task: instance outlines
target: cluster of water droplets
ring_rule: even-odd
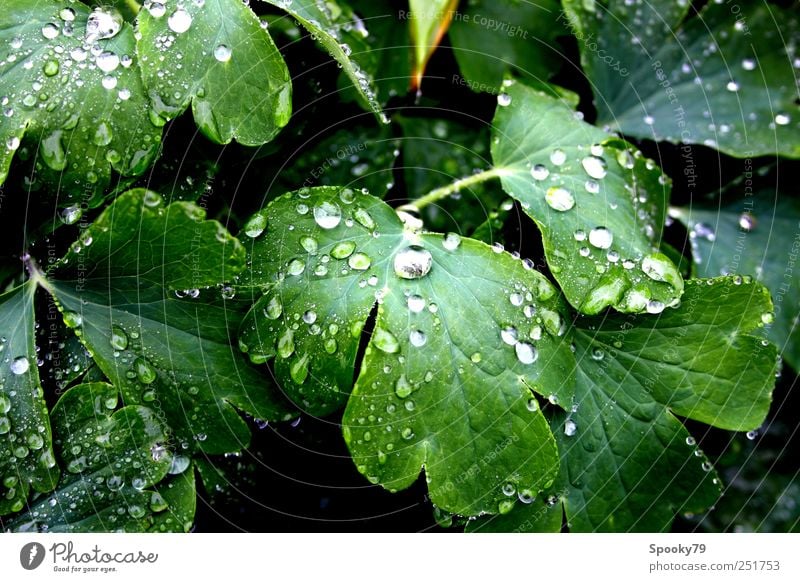
[[[83,155],[83,148],[67,148],[67,144],[76,140],[70,134],[75,132],[88,143],[104,148],[104,162],[117,165],[125,158],[130,167],[124,167],[125,171],[139,170],[148,163],[157,146],[158,135],[152,129],[137,127],[128,128],[126,137],[132,139],[124,145],[128,151],[121,151],[111,148],[117,123],[114,118],[136,91],[140,91],[139,75],[135,70],[132,43],[129,52],[120,52],[111,41],[118,36],[124,25],[122,17],[116,9],[109,7],[96,7],[89,13],[84,27],[77,10],[67,6],[55,9],[51,19],[43,24],[39,30],[30,29],[11,39],[9,51],[0,64],[18,66],[17,81],[6,95],[0,95],[0,109],[9,128],[16,127],[2,146],[13,151],[21,147],[20,136],[31,119],[39,119],[43,134],[39,140],[39,158],[50,170],[61,171],[68,167],[68,158]],[[95,166],[100,162],[93,153],[80,163],[86,168],[85,179],[90,184],[98,181],[100,172]],[[101,87],[108,108],[95,98],[92,103],[86,103],[84,95]],[[143,103],[142,114],[147,109]]]

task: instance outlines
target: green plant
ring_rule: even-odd
[[[126,2],[93,7],[74,0],[9,0],[0,14],[0,91],[2,109],[0,179],[10,211],[0,205],[7,228],[0,301],[0,513],[4,529],[23,531],[187,531],[194,521],[197,494],[212,495],[226,477],[214,467],[249,447],[252,425],[321,415],[338,424],[354,466],[369,482],[396,493],[424,477],[439,523],[481,531],[668,531],[677,514],[700,514],[716,503],[725,485],[686,424],[742,432],[757,430],[767,419],[781,355],[797,370],[797,284],[786,272],[794,238],[770,242],[775,232],[796,230],[796,203],[784,196],[775,204],[774,160],[757,161],[764,184],[751,204],[752,158],[757,155],[799,156],[795,49],[773,49],[776,13],[787,36],[797,29],[796,13],[766,4],[736,18],[719,4],[595,2],[495,3],[411,3],[411,12],[379,3],[315,1]],[[741,177],[709,189],[705,209],[693,206],[696,142],[750,164]],[[595,93],[597,123],[586,121],[585,85],[557,74],[566,61],[551,46],[560,35],[573,45]],[[456,67],[463,73],[427,96],[426,67]],[[449,25],[454,62],[437,62],[439,42]],[[687,226],[691,248],[683,248],[675,220]],[[422,91],[418,107],[405,100],[409,87]],[[303,44],[301,28],[325,51]],[[736,246],[743,232],[753,251]]]

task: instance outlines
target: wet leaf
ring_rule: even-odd
[[[239,0],[218,0],[204,3],[190,2],[179,4],[152,2],[140,12],[138,21],[141,34],[137,47],[140,55],[143,79],[153,103],[155,114],[164,119],[171,119],[184,111],[191,104],[195,121],[202,132],[215,143],[226,144],[234,139],[244,145],[260,145],[271,140],[291,117],[291,84],[288,70],[279,51],[252,11]]]
[[[53,271],[48,274],[48,284],[64,312],[65,319],[79,315],[82,323],[74,329],[91,352],[98,366],[121,391],[126,402],[158,407],[175,440],[190,453],[198,449],[213,454],[239,450],[249,442],[249,429],[236,410],[243,410],[261,419],[283,419],[290,411],[277,395],[272,394],[270,380],[247,363],[230,342],[242,315],[228,288],[221,284],[232,279],[244,267],[244,249],[217,221],[205,220],[205,211],[191,203],[177,202],[165,207],[162,197],[151,191],[134,190],[120,196],[83,234]]]
[[[504,190],[520,202],[522,208],[537,224],[542,234],[548,264],[569,302],[583,313],[596,314],[608,307],[631,313],[643,312],[658,313],[678,301],[683,290],[683,280],[676,266],[658,250],[671,183],[653,161],[645,158],[628,144],[578,119],[570,106],[519,83],[513,83],[498,98],[498,106],[493,125],[492,156]]]
[[[583,65],[595,91],[598,122],[640,138],[707,145],[739,158],[775,153],[800,158],[800,109],[798,105],[796,45],[787,39],[796,38],[800,27],[797,11],[761,3],[734,5],[710,1],[696,16],[688,16],[691,3],[666,0],[645,3],[614,0],[605,4],[568,0],[564,3],[578,41]]]
[[[51,490],[58,479],[58,469],[55,465],[49,418],[39,377],[34,339],[34,318],[33,303],[36,284],[29,282],[0,296],[0,515],[22,510],[29,491],[45,492]]]
[[[7,0],[0,16],[0,45],[9,48],[0,63],[0,111],[3,115],[0,133],[0,184],[4,181],[15,153],[25,151],[27,157],[37,153],[37,174],[63,193],[58,202],[64,205],[89,193],[95,196],[89,201],[94,205],[100,202],[100,193],[110,182],[112,169],[125,176],[139,175],[153,162],[159,146],[161,130],[149,121],[150,105],[141,81],[133,30],[114,9],[99,8],[91,9],[79,2],[22,0]]]
[[[793,272],[800,241],[800,203],[784,193],[777,195],[773,190],[765,190],[743,197],[725,199],[723,206],[694,204],[687,208],[677,208],[670,212],[688,227],[695,271],[698,276],[709,277],[728,274],[754,278],[769,288],[775,303],[774,320],[766,327],[766,336],[777,345],[782,357],[796,370],[800,370],[800,283]]]

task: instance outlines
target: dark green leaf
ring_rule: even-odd
[[[165,207],[160,196],[151,191],[134,190],[120,196],[88,229],[52,273],[47,284],[65,312],[65,321],[71,322],[101,369],[122,392],[127,403],[138,403],[156,408],[179,443],[191,451],[195,448],[214,454],[242,449],[249,441],[249,429],[236,411],[237,407],[259,418],[282,419],[289,413],[284,403],[271,393],[271,381],[247,363],[230,342],[242,315],[229,287],[217,285],[232,279],[244,266],[244,249],[218,222],[206,220],[204,210],[192,204],[179,201]]]
[[[767,329],[767,337],[776,343],[782,356],[796,370],[800,370],[800,282],[795,273],[797,257],[800,250],[800,201],[784,195],[776,197],[775,191],[762,191],[752,195],[727,201],[724,205],[711,207],[694,204],[689,208],[676,208],[671,213],[688,227],[693,253],[694,269],[699,276],[710,277],[725,274],[754,277],[771,290],[775,304],[775,315]]]
[[[214,142],[224,144],[234,139],[245,145],[259,145],[270,141],[289,120],[291,113],[291,84],[288,70],[277,48],[252,11],[239,0],[217,0],[205,3],[187,2],[177,6],[152,3],[139,14],[140,38],[137,45],[145,84],[154,103],[155,113],[165,119],[170,119],[181,113],[191,104],[195,121],[202,132]]]
[[[60,459],[67,469],[54,493],[33,503],[27,512],[17,517],[10,524],[10,529],[16,531],[74,532],[145,531],[169,508],[168,502],[152,487],[167,475],[172,457],[166,445],[168,438],[164,426],[150,409],[139,406],[127,406],[118,410],[119,394],[113,386],[101,383],[79,385],[67,391],[53,409],[53,428]]]
[[[571,385],[564,382],[572,357],[567,345],[557,339],[566,329],[562,306],[551,283],[510,256],[479,242],[450,235],[419,234],[405,229],[393,210],[377,199],[345,189],[319,188],[292,193],[276,200],[254,219],[267,221],[267,231],[251,244],[253,282],[269,289],[244,322],[240,339],[252,358],[260,362],[275,357],[275,371],[289,397],[313,412],[329,412],[348,398],[362,327],[377,301],[378,315],[343,422],[345,436],[360,472],[393,491],[411,485],[424,466],[432,501],[445,510],[461,513],[496,512],[507,503],[504,486],[538,491],[554,479],[552,439],[530,390],[569,401]],[[538,359],[553,375],[545,382],[543,367],[531,365]]]
[[[559,63],[557,37],[567,32],[561,18],[561,3],[557,0],[548,0],[533,2],[518,0],[499,2],[487,0],[474,0],[464,3],[464,8],[455,15],[449,33],[453,50],[461,72],[471,89],[481,92],[495,92],[499,90],[507,73],[512,70],[526,81],[545,81],[557,70]]]
[[[599,121],[635,137],[708,145],[740,158],[773,153],[800,158],[800,111],[797,100],[795,47],[789,40],[797,37],[800,26],[797,10],[784,10],[772,4],[756,3],[732,6],[726,3],[709,2],[697,16],[688,16],[691,3],[666,0],[645,3],[614,0],[604,3],[566,0],[564,4],[581,50],[582,62],[595,91]]]
[[[0,131],[0,184],[4,181],[16,150],[31,148],[41,162],[37,164],[59,190],[64,189],[66,196],[58,200],[62,203],[87,192],[98,194],[109,184],[112,169],[126,176],[141,174],[152,162],[158,150],[161,130],[149,121],[150,105],[143,87],[137,62],[133,30],[114,9],[98,8],[91,10],[80,2],[24,0],[6,0],[0,17],[0,44],[9,49],[0,63],[0,106],[4,116]]]
[[[29,282],[0,296],[0,515],[22,510],[31,486],[36,491],[43,492],[51,490],[59,477],[52,445],[50,424],[38,373],[37,356],[34,340],[34,319],[33,302],[36,286],[35,282]]]
[[[492,156],[503,187],[537,223],[542,234],[548,264],[570,303],[584,313],[595,314],[610,306],[624,312],[659,312],[679,299],[683,289],[683,280],[676,267],[658,248],[670,188],[669,181],[657,166],[626,143],[580,120],[569,106],[520,83],[513,83],[498,98],[498,107],[493,124]]]

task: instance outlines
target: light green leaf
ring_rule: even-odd
[[[797,11],[765,3],[736,5],[736,10],[726,3],[710,2],[695,16],[688,16],[691,3],[668,0],[630,3],[626,0],[611,0],[605,3],[566,0],[564,4],[578,42],[585,71],[593,86],[599,122],[633,136],[665,141],[703,144],[737,157],[749,157],[774,153],[800,158],[800,112],[796,79],[797,47],[789,40],[797,37],[800,26]]]
[[[87,190],[99,195],[109,183],[112,169],[126,176],[141,174],[155,159],[162,131],[148,120],[150,106],[142,84],[136,54],[133,30],[114,9],[98,8],[91,10],[80,2],[24,0],[5,0],[0,19],[0,45],[7,51],[0,62],[0,110],[4,115],[0,131],[0,184],[5,180],[14,154],[20,149],[38,151],[37,169],[65,193],[59,199],[59,204],[84,196]],[[95,196],[91,204],[101,201]]]
[[[65,321],[71,323],[103,372],[121,390],[126,402],[156,407],[177,442],[190,452],[197,449],[210,453],[235,452],[248,444],[250,431],[235,409],[243,410],[259,418],[283,419],[290,411],[270,389],[271,382],[248,363],[230,342],[242,315],[229,287],[219,285],[235,276],[244,266],[244,249],[218,222],[206,220],[202,208],[180,201],[165,207],[160,196],[151,191],[134,190],[120,196],[83,234],[53,272],[49,273],[47,284],[63,310]]]
[[[554,478],[552,440],[531,390],[569,402],[572,387],[565,379],[573,355],[558,338],[568,325],[555,289],[544,277],[508,255],[479,242],[450,235],[419,234],[406,230],[392,209],[377,199],[345,189],[328,188],[304,189],[277,199],[252,219],[268,226],[250,245],[252,285],[264,285],[267,290],[242,324],[241,343],[256,362],[275,358],[275,374],[289,397],[312,413],[329,413],[348,398],[362,329],[376,302],[378,315],[344,419],[344,433],[357,466],[370,480],[393,490],[410,486],[424,466],[433,502],[446,510],[461,513],[495,512],[507,498],[501,489],[513,487],[538,491]]]
[[[498,107],[493,123],[492,157],[505,191],[520,202],[523,210],[535,220],[542,234],[548,264],[570,303],[585,314],[596,314],[608,307],[631,313],[643,312],[658,313],[679,299],[683,289],[683,280],[677,268],[658,248],[670,186],[669,181],[652,160],[648,160],[626,143],[578,119],[571,108],[545,94],[514,82],[498,99]]]
[[[341,66],[344,73],[350,80],[353,86],[369,108],[382,122],[388,123],[388,119],[384,113],[376,95],[372,80],[355,58],[367,48],[363,43],[363,39],[368,33],[361,20],[355,20],[351,10],[344,5],[339,5],[333,0],[261,0],[286,12],[298,21],[310,34]]]
[[[61,461],[67,469],[55,492],[34,502],[27,512],[16,517],[8,526],[12,531],[69,532],[145,531],[157,520],[162,519],[159,514],[170,509],[169,503],[152,487],[167,475],[173,457],[167,447],[168,437],[164,426],[150,409],[139,406],[128,406],[118,409],[119,394],[113,386],[101,383],[79,385],[67,391],[54,407],[52,415],[54,435]]]
[[[55,465],[49,419],[39,378],[34,333],[34,319],[33,302],[36,284],[29,282],[0,296],[0,515],[22,510],[30,488],[42,493],[51,490],[58,479],[58,470]]]
[[[561,3],[557,0],[522,1],[500,2],[488,0],[475,0],[464,3],[463,8],[454,18],[449,31],[453,51],[464,79],[470,88],[477,92],[494,92],[500,89],[507,73],[512,70],[528,82],[545,81],[558,69],[560,48],[556,39],[567,32],[561,18]]]
[[[751,276],[769,288],[775,302],[774,320],[766,328],[768,338],[776,344],[783,358],[796,370],[800,370],[800,282],[794,272],[800,241],[800,201],[785,194],[776,197],[775,191],[762,191],[752,195],[725,200],[722,206],[707,206],[694,204],[689,208],[674,208],[671,213],[689,228],[695,272],[701,277],[711,277],[723,274]]]
[[[411,89],[420,90],[422,79],[428,62],[449,27],[459,0],[409,0],[409,18],[410,36],[414,55]]]
[[[277,48],[252,11],[239,0],[217,0],[203,3],[187,2],[177,5],[152,2],[140,12],[138,21],[141,36],[136,47],[140,55],[143,79],[154,105],[155,114],[169,120],[181,113],[191,104],[195,121],[203,133],[215,143],[225,144],[234,139],[245,145],[259,145],[270,141],[288,121],[291,115],[291,84],[288,70]]]

